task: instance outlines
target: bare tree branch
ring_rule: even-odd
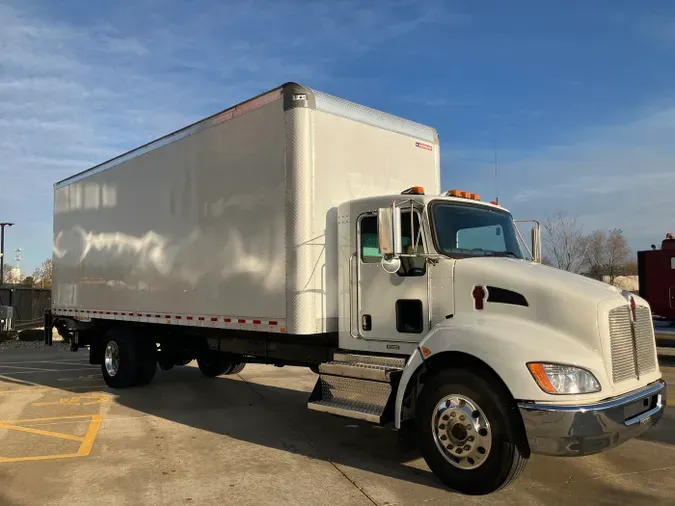
[[[546,218],[543,223],[543,227],[546,238],[544,242],[543,240],[546,255],[553,266],[567,271],[579,273],[584,265],[587,239],[583,234],[582,228],[578,223],[577,217],[568,217],[562,213],[557,213],[555,216]]]

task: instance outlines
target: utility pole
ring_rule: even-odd
[[[10,227],[14,225],[14,223],[4,222],[0,222],[0,287],[4,285],[4,239],[5,227],[8,226]]]

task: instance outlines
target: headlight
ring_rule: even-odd
[[[597,392],[601,390],[600,384],[593,374],[586,370],[577,367],[557,364],[537,363],[528,363],[527,366],[534,379],[543,391],[550,394],[580,394]]]

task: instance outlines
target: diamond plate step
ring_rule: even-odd
[[[370,421],[376,423],[384,423],[389,418],[387,409],[391,404],[392,395],[395,391],[391,383],[384,381],[374,381],[366,379],[325,374],[321,374],[308,402],[308,408],[312,410],[326,412],[342,416]],[[365,371],[369,370],[379,374],[384,372],[379,369],[370,369],[360,368]]]
[[[403,369],[382,365],[355,363],[336,361],[324,363],[319,366],[320,373],[323,375],[329,375],[391,383],[394,378],[399,378]]]
[[[332,361],[340,362],[360,364],[364,365],[383,366],[402,369],[405,367],[406,362],[405,358],[389,356],[381,356],[345,353],[335,353]]]

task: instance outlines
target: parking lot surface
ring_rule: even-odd
[[[608,453],[582,458],[565,459],[533,456],[521,480],[506,490],[484,497],[463,497],[444,488],[429,471],[408,435],[307,410],[304,405],[317,377],[306,368],[249,365],[237,376],[206,379],[191,365],[159,373],[148,387],[112,391],[104,385],[98,366],[88,365],[88,353],[39,348],[31,350],[8,350],[0,353],[0,505],[183,504],[414,505],[461,505],[675,504],[675,410],[669,410],[659,425],[640,439],[630,441]],[[662,366],[667,382],[675,384],[675,360],[664,356]],[[675,388],[670,388],[669,403],[675,402]]]

